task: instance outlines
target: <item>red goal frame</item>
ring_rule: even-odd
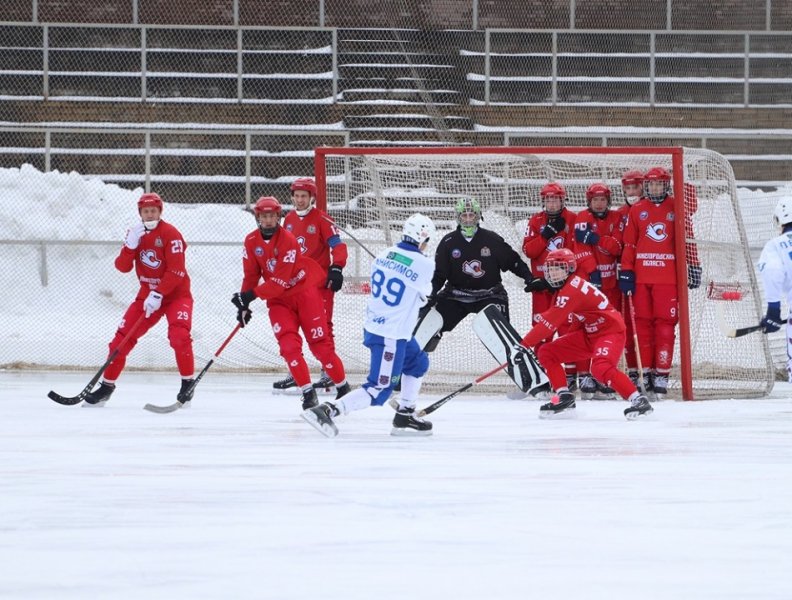
[[[670,156],[673,174],[684,174],[684,151],[682,147],[631,146],[627,147],[573,147],[567,146],[533,147],[503,146],[497,147],[424,147],[420,146],[408,147],[315,147],[314,165],[317,188],[317,206],[324,211],[327,207],[326,188],[327,177],[325,157],[329,155],[350,156],[372,154],[389,155],[506,154],[512,151],[527,154],[618,154],[629,155],[662,154]],[[690,333],[690,312],[687,282],[687,260],[676,260],[676,272],[679,307],[680,376],[682,389],[683,400],[694,400],[692,370],[692,357]],[[673,194],[675,201],[674,209],[676,214],[681,215],[685,214],[684,199],[684,177],[672,176]],[[686,256],[686,245],[685,218],[674,219],[675,225],[675,252],[677,256]]]

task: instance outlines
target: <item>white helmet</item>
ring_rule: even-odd
[[[774,211],[774,220],[778,226],[784,226],[792,222],[792,197],[784,197],[779,200]]]
[[[403,228],[403,240],[414,243],[420,246],[434,237],[436,233],[436,229],[431,219],[419,213],[415,213],[405,221]]]

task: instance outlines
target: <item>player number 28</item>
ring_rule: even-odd
[[[374,298],[379,298],[382,294],[382,301],[389,306],[395,306],[400,303],[406,287],[403,281],[397,278],[386,279],[385,273],[381,270],[377,270],[372,274],[371,283],[371,293]]]

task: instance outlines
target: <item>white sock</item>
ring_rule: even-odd
[[[363,409],[371,405],[372,398],[364,388],[357,388],[344,396],[339,400],[333,402],[340,412],[345,415],[351,412]]]
[[[407,375],[402,375],[401,382],[401,394],[399,400],[399,408],[414,408],[417,403],[417,399],[421,388],[423,377],[415,377]]]

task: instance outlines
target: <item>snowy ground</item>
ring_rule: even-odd
[[[0,441],[0,598],[209,598],[338,599],[447,598],[456,600],[497,598],[718,599],[786,599],[790,597],[789,557],[792,550],[792,386],[779,384],[769,400],[658,403],[651,419],[629,423],[622,417],[623,403],[580,403],[577,421],[538,421],[538,403],[472,395],[459,396],[432,416],[436,435],[421,440],[389,437],[390,408],[370,409],[344,419],[338,439],[325,439],[299,419],[297,398],[269,394],[272,378],[209,373],[199,386],[193,408],[162,416],[142,411],[144,402],[171,404],[178,386],[177,375],[125,373],[113,398],[104,409],[59,406],[45,397],[50,388],[66,395],[77,394],[91,376],[86,373],[0,372],[0,406],[3,415]]]

